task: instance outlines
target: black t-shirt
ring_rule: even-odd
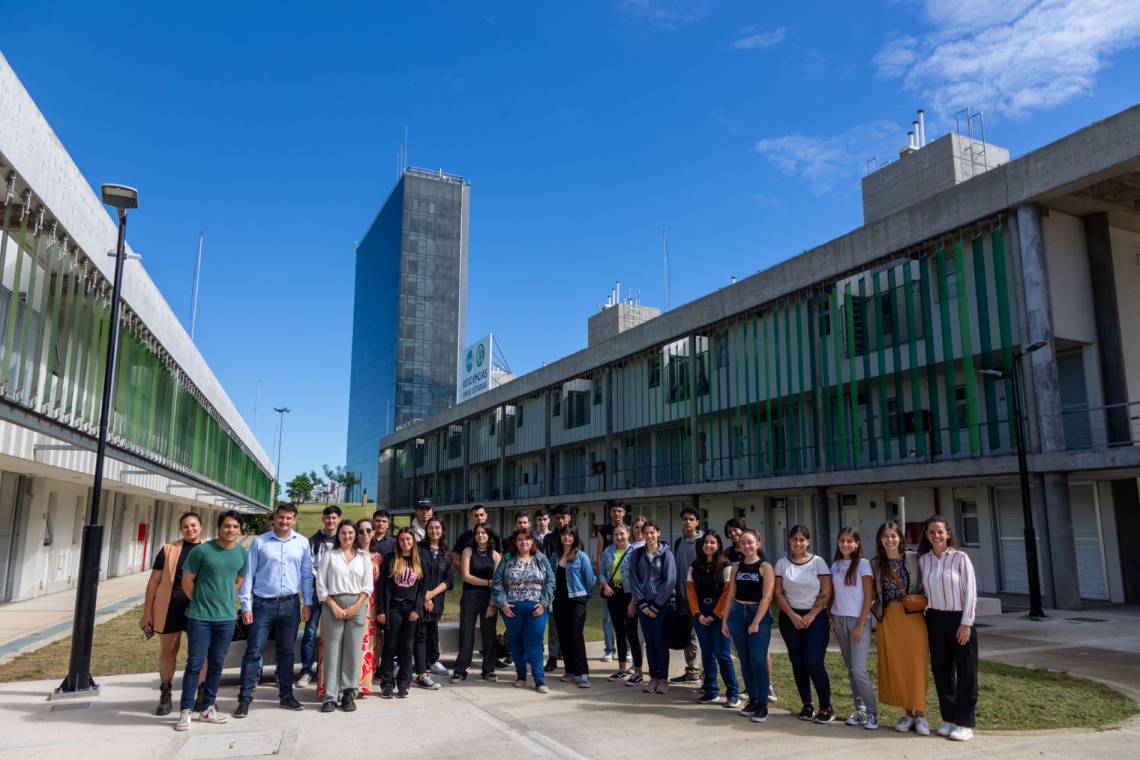
[[[613,543],[613,537],[614,525],[607,523],[597,527],[597,535],[602,541],[602,548],[604,549]]]
[[[461,554],[464,549],[469,548],[474,548],[474,529],[468,529],[459,535],[453,547],[456,554]],[[495,535],[492,542],[495,550],[501,553],[503,545],[502,540],[498,535]]]
[[[726,557],[730,563],[734,563],[743,561],[743,554],[735,545],[731,545],[726,551]]]
[[[183,567],[187,558],[190,554],[192,550],[201,544],[192,544],[184,543],[178,557],[173,583],[172,596],[180,601],[189,602],[182,588],[182,577]],[[151,568],[157,571],[161,571],[165,569],[165,553],[165,547],[157,553]]]
[[[735,580],[736,588],[735,597],[736,601],[758,603],[763,595],[763,578],[761,574],[762,565],[767,561],[762,555],[755,562],[750,564],[741,562],[736,566]]]
[[[382,559],[386,558],[394,552],[397,544],[394,536],[386,535],[379,539],[373,539],[370,549],[371,553],[379,553]]]

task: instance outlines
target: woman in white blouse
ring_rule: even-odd
[[[356,527],[349,519],[340,523],[337,530],[337,548],[322,554],[317,566],[316,589],[318,599],[326,608],[320,622],[326,687],[321,712],[334,712],[339,696],[341,708],[347,712],[355,710],[355,692],[360,676],[363,638],[368,622],[368,598],[373,586],[371,557],[368,553],[357,549]]]
[[[797,688],[804,706],[798,716],[802,720],[828,724],[834,719],[829,680],[824,661],[830,635],[827,609],[832,589],[830,567],[823,558],[810,552],[810,533],[807,527],[798,524],[789,531],[787,556],[780,559],[775,566],[775,599],[780,609],[779,629],[786,645]],[[819,709],[814,711],[811,690],[813,683],[819,700]]]
[[[972,739],[978,693],[978,648],[974,622],[977,599],[975,575],[969,556],[956,548],[953,534],[946,519],[940,515],[934,515],[925,520],[923,536],[919,548],[919,561],[928,602],[925,614],[932,670],[943,724],[937,731],[938,735],[958,742]]]

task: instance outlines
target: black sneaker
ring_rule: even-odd
[[[835,716],[832,707],[827,707],[825,708],[820,708],[818,712],[815,715],[813,719],[815,723],[824,724],[832,722]]]
[[[461,682],[467,680],[467,673],[453,672],[450,679],[454,683]]]
[[[280,699],[279,704],[281,708],[295,711],[300,711],[304,709],[304,706],[300,703],[291,695],[290,696]]]
[[[330,713],[335,711],[337,706],[336,702],[329,700],[327,700],[322,703],[322,705],[319,712],[326,713]]]
[[[697,702],[704,705],[717,703],[719,700],[719,695],[715,695],[708,693],[704,693],[698,698]]]
[[[407,698],[409,694],[409,690],[406,688],[400,688],[397,692],[396,697],[400,699]]]
[[[756,712],[758,708],[758,705],[756,701],[750,699],[741,711],[741,716],[748,718],[752,717]]]
[[[381,697],[384,699],[391,699],[393,696],[393,686],[390,684],[384,684],[381,689]]]
[[[630,674],[628,670],[618,670],[608,677],[608,681],[617,681],[621,680]]]
[[[347,693],[342,699],[340,706],[344,712],[351,712],[357,709],[353,695]]]
[[[695,683],[701,680],[700,674],[687,672],[669,679],[669,683],[674,684]]]
[[[496,673],[489,673],[482,676],[483,680],[489,682],[497,682],[498,678]]]
[[[237,706],[233,713],[233,717],[238,719],[247,718],[250,704],[250,700],[244,699],[239,699]]]
[[[809,704],[805,704],[799,714],[799,719],[806,721],[812,721],[815,715],[815,711],[813,706]]]
[[[768,709],[766,704],[759,704],[756,711],[751,718],[752,723],[753,722],[761,723],[766,721],[768,716]]]
[[[544,668],[544,672],[550,672],[558,668],[558,661],[556,657],[551,657],[547,659]]]

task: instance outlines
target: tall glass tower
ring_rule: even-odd
[[[455,404],[458,351],[466,338],[469,183],[458,175],[407,167],[357,248],[346,465],[362,482],[347,498],[359,501],[365,488],[370,499],[377,499],[379,439],[407,422],[433,415]]]

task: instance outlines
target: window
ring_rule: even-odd
[[[425,458],[424,454],[425,448],[425,443],[421,440],[417,440],[414,445],[413,456],[413,466],[418,468],[423,466]]]
[[[449,459],[457,459],[461,454],[462,435],[460,429],[452,429],[449,433],[447,445],[447,455]]]
[[[961,525],[961,542],[963,546],[972,547],[980,546],[981,541],[980,534],[980,523],[977,504],[975,499],[961,499],[957,501]]]
[[[955,390],[955,405],[957,413],[958,425],[962,428],[968,427],[968,412],[966,398],[966,390],[965,386],[958,386]]]
[[[593,405],[600,405],[603,401],[602,378],[596,377],[593,381]]]
[[[899,424],[898,404],[896,398],[889,398],[887,401],[887,411],[889,430],[890,435],[894,437],[898,436],[900,431]]]
[[[523,415],[524,405],[520,403],[516,408],[516,426],[519,428],[523,427],[524,422],[523,419]]]
[[[714,336],[714,341],[716,356],[716,369],[724,368],[728,366],[728,338],[726,333],[722,332]]]
[[[704,464],[708,461],[707,442],[707,434],[703,431],[699,433],[698,441],[699,463]]]
[[[689,397],[688,357],[674,356],[669,363],[669,401],[673,402],[685,400]]]
[[[820,337],[831,336],[831,322],[828,298],[824,297],[819,299],[819,333]]]
[[[650,358],[649,375],[649,379],[648,388],[654,388],[659,387],[661,382],[661,366],[662,360],[660,355]]]
[[[567,396],[567,414],[564,418],[565,428],[569,429],[589,424],[590,420],[589,407],[587,400],[588,393],[583,391],[570,391]]]
[[[891,345],[891,336],[893,335],[894,315],[893,294],[889,292],[881,297],[879,305],[879,316],[883,335],[884,345]]]
[[[560,391],[552,396],[552,417],[559,417],[561,414],[561,391]]]
[[[488,437],[494,437],[496,433],[497,422],[496,418],[493,414],[488,421]]]

